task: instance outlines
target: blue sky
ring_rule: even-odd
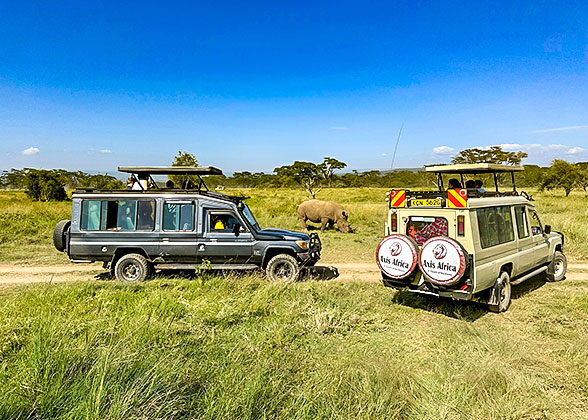
[[[218,166],[226,171],[267,171],[295,160],[321,161],[324,155],[339,158],[355,169],[389,169],[397,131],[404,125],[395,167],[412,167],[449,161],[455,150],[501,144],[507,149],[528,151],[527,163],[546,164],[555,157],[573,161],[588,161],[588,2],[344,2],[21,2],[0,2],[0,169],[34,167],[111,171],[118,165],[168,165],[178,149],[195,153],[201,164]]]

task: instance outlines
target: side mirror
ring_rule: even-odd
[[[239,236],[240,232],[241,225],[239,223],[235,223],[233,224],[232,233],[236,235],[234,236]]]
[[[550,234],[552,229],[551,225],[545,225],[544,229],[544,233],[546,234]]]

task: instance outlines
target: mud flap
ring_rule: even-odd
[[[500,302],[501,291],[500,290],[502,286],[502,282],[500,277],[498,277],[496,281],[496,284],[490,290],[489,298],[487,303],[490,305],[498,305]]]
[[[338,277],[339,273],[337,268],[333,266],[309,266],[301,268],[301,279],[306,280],[321,280],[321,281],[334,279]]]

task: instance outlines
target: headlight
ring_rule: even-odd
[[[296,244],[303,249],[307,249],[308,247],[308,243],[305,241],[296,241]]]

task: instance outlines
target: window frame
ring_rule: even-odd
[[[514,242],[516,238],[515,233],[515,229],[513,221],[513,205],[508,205],[494,206],[476,208],[476,215],[478,227],[479,242],[482,249],[487,249],[502,245],[508,244]],[[510,215],[510,231],[512,234],[511,239],[505,241],[494,243],[488,243],[484,244],[482,229],[487,229],[488,221],[487,223],[488,216],[484,215],[484,223],[480,223],[480,211],[487,211],[490,209],[495,209],[494,211],[497,213],[501,212],[500,216],[504,219],[504,216],[501,214],[506,214]],[[485,235],[486,239],[490,239],[490,235]],[[507,211],[499,210],[497,209],[507,209]],[[505,227],[507,224],[505,219],[504,221]],[[498,235],[497,233],[497,241],[498,239]],[[485,232],[488,233],[488,230]]]
[[[238,212],[235,212],[229,209],[206,209],[206,215],[207,213],[204,230],[206,234],[217,234],[226,235],[226,234],[234,236],[235,235],[232,231],[221,231],[212,229],[211,222],[211,217],[215,215],[227,215],[235,219],[240,225],[241,229],[239,232],[240,234],[247,233],[251,233],[249,228],[238,216]]]
[[[164,199],[162,203],[161,220],[161,231],[168,233],[178,233],[195,232],[197,228],[197,206],[195,201],[193,200],[171,199],[169,200]],[[192,205],[192,229],[166,229],[165,218],[166,214],[166,207],[168,203],[175,204],[180,206],[180,211],[178,217],[180,222],[182,219],[182,215],[181,206],[186,205]]]
[[[80,213],[80,231],[87,232],[123,232],[127,233],[136,232],[152,232],[155,230],[157,213],[157,201],[153,198],[96,198],[84,198],[81,200]],[[134,229],[119,229],[118,226],[114,229],[109,229],[106,227],[108,222],[108,211],[109,203],[116,203],[116,207],[117,211],[116,216],[117,226],[119,219],[118,209],[119,211],[121,201],[135,201]],[[99,202],[99,229],[88,229],[83,227],[84,215],[84,210],[85,204],[92,201]],[[151,227],[147,229],[137,229],[138,214],[139,202],[151,202],[153,214]]]
[[[531,229],[529,219],[527,212],[527,206],[525,205],[515,205],[517,206],[513,206],[513,210],[515,218],[515,222],[517,229],[517,235],[518,239],[524,239],[528,238],[532,236],[531,231]],[[519,225],[517,217],[517,209],[522,209],[523,221],[526,222],[525,225],[527,233],[525,236],[521,236],[520,233]]]

